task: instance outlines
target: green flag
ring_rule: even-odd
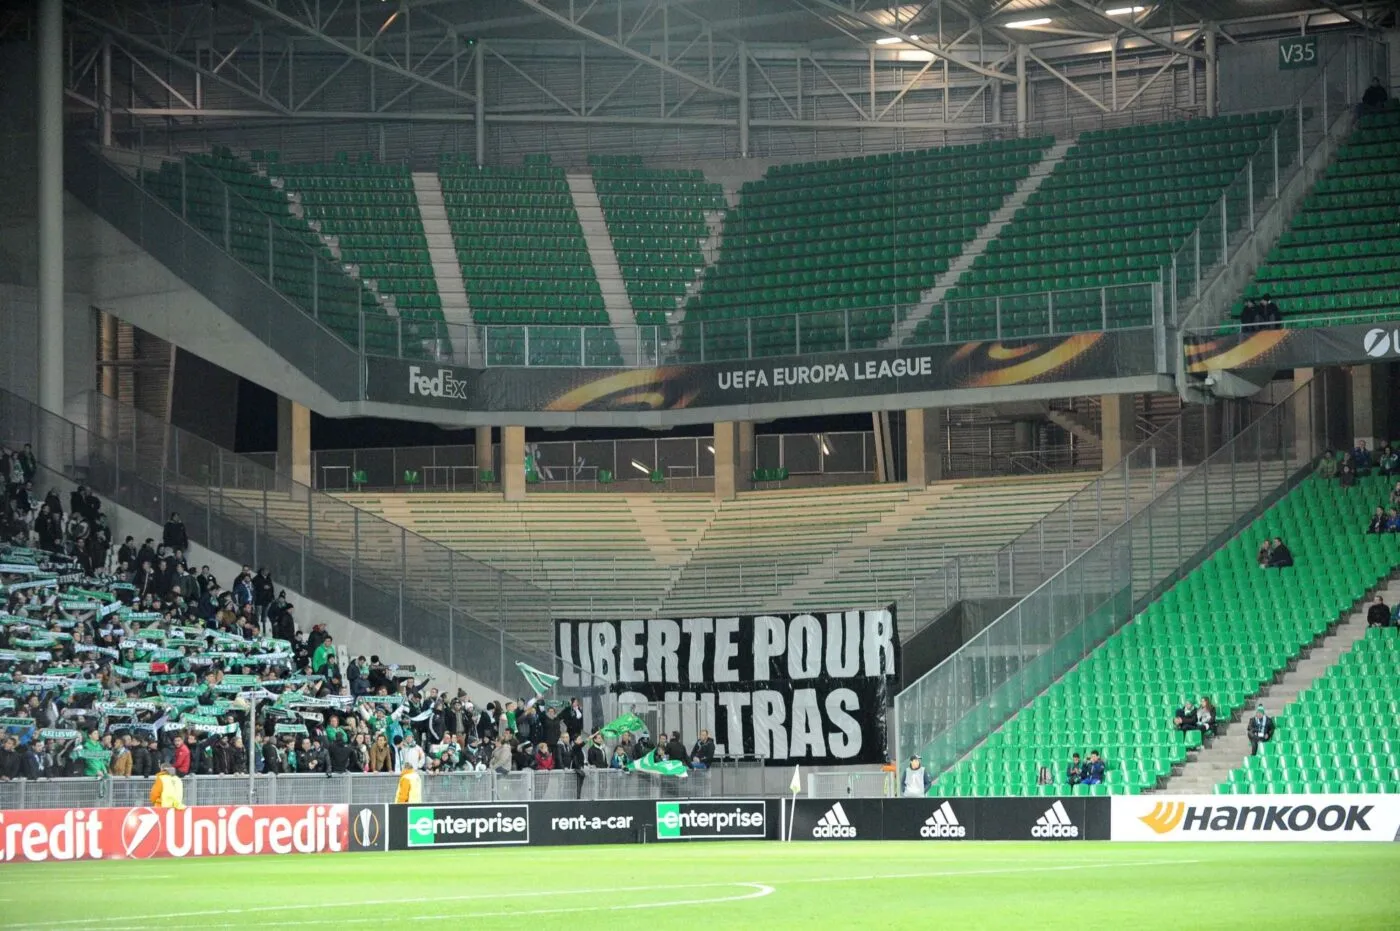
[[[524,677],[536,697],[540,697],[557,683],[559,676],[546,673],[523,662],[516,662],[517,667]]]
[[[627,713],[622,715],[605,725],[601,730],[602,735],[609,739],[619,739],[624,732],[641,733],[647,733],[648,729],[644,721],[634,713]]]
[[[628,764],[629,771],[648,773],[658,775],[684,778],[688,776],[688,769],[684,761],[674,760],[657,761],[656,756],[656,750],[652,749],[646,755]]]

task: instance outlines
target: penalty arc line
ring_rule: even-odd
[[[1142,867],[1199,863],[1199,860],[1152,860],[1088,863],[1035,867],[1016,867],[975,870],[952,870],[768,880],[775,885],[846,882],[862,882],[899,879],[948,878]],[[181,918],[214,918],[263,913],[282,913],[333,908],[362,908],[383,905],[403,905],[403,898],[360,901],[267,906],[144,915],[120,916],[128,920],[145,922]],[[11,926],[11,931],[38,931],[58,927],[100,927],[105,931],[149,931],[149,925],[113,925],[113,915],[100,919],[66,919],[33,924]],[[668,891],[767,884],[731,882],[719,882],[632,887],[629,892]],[[347,917],[333,920],[281,920],[279,924],[289,926],[338,923],[347,924],[364,923],[381,919]],[[500,898],[498,893],[421,898],[414,901],[426,904]],[[551,890],[552,895],[615,894],[617,888]],[[415,916],[415,920],[452,918],[457,915],[435,915],[431,916]],[[696,904],[722,901],[711,899]],[[605,907],[590,907],[590,910],[601,910]],[[218,924],[203,927],[224,927]]]

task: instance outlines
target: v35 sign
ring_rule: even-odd
[[[31,862],[168,857],[342,852],[351,849],[376,849],[351,834],[349,804],[286,806],[213,806],[172,809],[134,808],[0,811],[0,862],[23,861]]]

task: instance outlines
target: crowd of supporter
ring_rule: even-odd
[[[102,775],[152,777],[168,764],[176,776],[248,773],[311,774],[483,771],[621,769],[649,754],[701,770],[712,764],[716,747],[705,730],[688,750],[677,731],[653,743],[644,728],[612,734],[586,733],[581,699],[490,702],[479,708],[462,689],[450,695],[417,675],[413,667],[386,664],[377,656],[347,656],[320,624],[305,632],[297,626],[294,608],[267,569],[244,567],[226,587],[207,567],[188,564],[189,538],[178,514],[171,514],[159,542],[127,537],[114,552],[100,499],[80,486],[65,505],[55,490],[36,508],[30,492],[37,468],[29,448],[0,451],[0,474],[6,477],[0,545],[0,584],[4,593],[0,643],[0,780]]]
[[[1355,487],[1357,480],[1375,473],[1387,477],[1400,477],[1400,446],[1382,441],[1376,451],[1369,450],[1367,442],[1362,440],[1350,451],[1327,450],[1320,461],[1318,472],[1324,478],[1337,480],[1344,489]],[[1400,480],[1388,495],[1388,501],[1381,506],[1392,512],[1400,508]],[[1376,532],[1395,532],[1387,528]]]

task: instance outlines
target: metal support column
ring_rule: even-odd
[[[39,329],[38,402],[42,409],[61,416],[65,394],[64,371],[63,136],[63,57],[62,0],[41,0],[39,12],[38,97],[38,263]],[[54,464],[53,450],[41,450],[39,454]]]
[[[1016,109],[1017,135],[1021,137],[1025,136],[1027,132],[1028,112],[1028,94],[1027,71],[1028,46],[1019,43],[1016,48]]]
[[[1211,117],[1217,116],[1217,81],[1218,75],[1217,36],[1215,26],[1211,25],[1206,28],[1204,39],[1206,58],[1204,64],[1206,98],[1205,102],[1206,116]]]
[[[740,157],[745,158],[749,157],[749,133],[750,123],[749,100],[748,71],[749,59],[746,43],[739,43],[737,49],[738,85],[738,115],[739,151]]]
[[[485,44],[478,41],[473,58],[474,70],[474,92],[475,96],[474,107],[475,159],[478,167],[483,166],[486,158],[485,81]]]
[[[100,141],[102,146],[109,148],[112,144],[112,44],[110,36],[103,36],[101,48],[101,67],[99,96],[100,118]]]

